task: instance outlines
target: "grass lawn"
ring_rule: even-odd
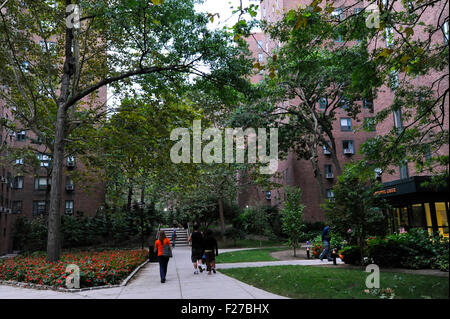
[[[261,241],[253,239],[239,239],[235,241],[233,240],[229,240],[224,243],[220,242],[219,248],[249,248],[270,247],[284,245],[278,240],[263,240]]]
[[[271,266],[269,267],[261,267],[230,269],[221,269],[220,272],[256,287],[276,294],[296,299],[359,299],[391,297],[403,299],[411,298],[418,299],[449,299],[449,281],[447,277],[380,272],[380,291],[374,290],[368,293],[365,284],[366,277],[370,274],[360,270],[346,269],[338,269],[316,266]],[[387,292],[382,290],[388,288],[392,289],[393,293]]]
[[[278,260],[269,255],[271,252],[280,251],[288,249],[287,247],[271,247],[269,248],[255,249],[230,252],[223,253],[216,257],[216,263],[230,263],[247,262],[270,261],[274,261]]]

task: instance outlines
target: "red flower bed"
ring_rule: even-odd
[[[145,250],[115,250],[113,251],[91,252],[67,253],[62,255],[59,262],[51,263],[46,263],[45,256],[31,257],[24,257],[18,256],[12,259],[6,260],[0,263],[0,280],[24,282],[57,287],[66,287],[66,278],[71,274],[65,270],[69,264],[74,264],[78,266],[80,271],[80,288],[108,285],[120,284],[134,269],[145,261],[148,257],[148,252]]]

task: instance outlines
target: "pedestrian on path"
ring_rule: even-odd
[[[203,236],[201,232],[199,231],[199,227],[196,223],[193,228],[193,233],[189,236],[188,241],[188,243],[192,241],[192,249],[191,260],[193,264],[194,268],[194,274],[199,274],[198,269],[202,272],[203,272],[202,263],[202,256],[204,252],[203,249]]]
[[[332,257],[331,259],[330,243],[331,239],[330,230],[329,226],[325,226],[322,233],[322,241],[325,247],[319,257],[322,262],[325,255],[327,255],[328,262],[329,261],[333,261]]]
[[[171,257],[163,255],[164,246],[167,245],[169,246],[169,250],[171,244],[169,239],[166,236],[164,231],[160,231],[159,233],[159,237],[155,242],[154,248],[154,252],[157,253],[157,256],[160,267],[160,271],[161,283],[165,283],[166,282],[166,278],[169,259]]]
[[[217,241],[213,235],[213,233],[211,230],[207,230],[204,240],[204,248],[206,256],[206,260],[208,275],[211,275],[211,270],[215,273],[216,273],[215,266],[215,257],[218,256],[218,246]]]
[[[176,233],[176,229],[174,229],[171,237],[172,247],[173,248],[175,248],[175,240],[177,235]]]

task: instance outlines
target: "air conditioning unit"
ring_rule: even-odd
[[[326,173],[325,175],[326,179],[333,179],[334,178],[334,174],[332,173]]]
[[[323,150],[323,154],[326,155],[330,155],[331,153],[328,149],[324,148]]]
[[[73,209],[67,209],[65,210],[66,214],[73,214]]]
[[[6,208],[5,211],[7,214],[11,214],[12,213],[12,209],[8,208]]]
[[[70,184],[66,185],[66,190],[69,191],[73,191],[74,189],[74,185]]]
[[[353,150],[351,149],[344,149],[344,154],[353,154]]]

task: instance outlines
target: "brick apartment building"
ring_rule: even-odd
[[[394,209],[385,213],[389,216],[390,230],[397,231],[401,227],[421,227],[426,228],[430,231],[440,231],[443,235],[448,236],[448,213],[449,209],[448,190],[436,191],[425,190],[420,185],[423,180],[427,178],[414,170],[414,163],[407,163],[400,167],[393,167],[395,174],[382,173],[379,177],[384,184],[386,195]],[[339,162],[342,168],[347,161],[361,159],[361,155],[357,154],[360,146],[364,141],[377,135],[387,134],[394,126],[400,128],[408,123],[402,123],[401,113],[392,114],[390,118],[376,126],[373,132],[360,131],[355,133],[353,128],[360,125],[365,118],[372,117],[380,110],[391,104],[394,95],[392,89],[387,87],[382,87],[374,101],[360,101],[363,106],[357,122],[351,119],[344,110],[338,111],[333,128],[336,141]],[[303,202],[306,206],[304,213],[305,219],[309,221],[325,221],[325,216],[320,207],[321,199],[318,186],[313,174],[312,164],[305,160],[297,160],[296,155],[290,152],[286,160],[279,162],[278,171],[284,178],[276,181],[282,184],[299,186],[303,193]],[[240,207],[251,206],[257,204],[277,205],[283,202],[283,194],[277,190],[259,189],[255,187],[243,190],[238,197]],[[277,21],[284,12],[297,8],[300,4],[304,6],[313,1],[291,0],[263,0],[260,4],[260,18],[269,22]],[[247,41],[255,59],[262,64],[266,62],[267,54],[281,45],[276,43],[263,33],[255,33]],[[323,181],[327,191],[327,197],[333,197],[332,188],[336,181],[336,177],[333,173],[333,164],[327,151],[320,150],[319,162],[324,171]],[[447,4],[447,16],[441,17],[442,33],[438,34],[434,40],[448,43],[448,2]],[[409,81],[414,85],[425,85],[437,78],[441,74],[434,74],[428,77],[422,77]],[[334,1],[333,6],[338,10],[355,4],[355,0],[349,1]],[[432,15],[427,15],[423,18],[425,23],[436,23],[436,17]],[[259,74],[253,77],[253,82],[257,83],[263,79],[265,75]],[[447,114],[444,125],[448,130],[448,96],[446,102]],[[439,154],[448,154],[448,144],[445,149],[440,150]],[[382,40],[376,47],[387,46]],[[440,8],[440,4],[435,7],[437,13]]]

